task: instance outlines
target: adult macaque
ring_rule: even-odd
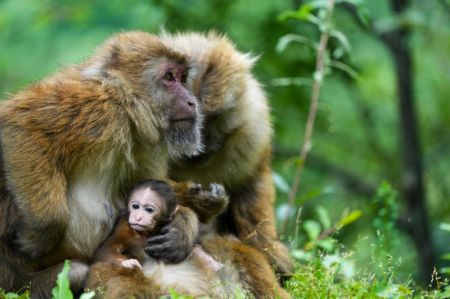
[[[196,245],[187,259],[178,264],[165,264],[157,260],[147,257],[144,253],[143,247],[149,234],[157,230],[160,225],[171,220],[174,215],[181,214],[191,219],[192,224],[185,228],[198,232],[198,222],[192,222],[195,218],[189,215],[192,211],[185,207],[176,205],[175,194],[164,181],[148,180],[140,183],[131,191],[128,204],[129,215],[128,220],[120,219],[112,234],[102,245],[94,255],[93,261],[86,287],[90,290],[95,290],[98,298],[103,298],[115,299],[132,297],[139,298],[157,298],[169,294],[170,289],[196,297],[206,296],[214,298],[230,298],[239,290],[256,298],[280,296],[282,298],[289,298],[288,294],[280,287],[275,276],[264,255],[249,247],[232,237],[199,236],[198,240],[206,247],[207,253],[201,246]],[[223,209],[227,203],[226,199],[219,199]],[[213,212],[209,217],[210,220],[218,214]]]
[[[170,177],[178,181],[189,180],[204,184],[216,182],[224,185],[230,197],[229,207],[218,222],[218,230],[222,232],[231,232],[246,244],[250,244],[266,255],[279,273],[288,276],[292,270],[292,263],[286,247],[278,240],[275,225],[273,204],[275,199],[270,163],[272,131],[266,97],[262,89],[251,73],[251,67],[255,60],[248,55],[238,52],[227,38],[213,33],[206,35],[194,33],[171,35],[164,33],[161,37],[167,46],[190,57],[197,70],[194,80],[194,92],[199,98],[199,103],[205,116],[205,123],[202,132],[202,142],[205,148],[200,155],[190,157],[186,156],[182,159],[173,159],[169,173]]]
[[[6,290],[16,290],[31,282],[32,298],[47,298],[65,259],[74,259],[69,277],[73,289],[77,289],[85,277],[88,268],[84,261],[89,260],[99,245],[111,232],[119,212],[123,208],[126,189],[147,177],[165,178],[167,174],[167,161],[169,156],[174,159],[180,156],[197,154],[201,150],[200,139],[201,116],[196,98],[191,92],[191,73],[196,71],[187,64],[185,56],[167,47],[158,37],[143,32],[130,32],[116,35],[107,41],[84,63],[67,68],[0,103],[0,137],[1,147],[0,174],[0,287]],[[192,251],[194,238],[186,228],[190,220],[182,217],[167,224],[156,242],[148,242],[147,251],[165,261],[180,262]]]

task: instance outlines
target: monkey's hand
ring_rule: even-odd
[[[145,250],[149,255],[156,259],[169,263],[178,263],[184,260],[190,253],[198,236],[198,220],[194,213],[190,210],[184,207],[179,207],[179,208],[173,220],[161,229],[158,235],[148,238]]]
[[[128,259],[123,261],[122,260],[121,264],[123,267],[130,268],[136,267],[140,269],[142,269],[142,267],[138,260],[134,259]]]
[[[208,190],[204,190],[201,184],[198,184],[190,182],[185,182],[185,187],[184,192],[180,192],[179,188],[177,194],[179,204],[191,208],[198,216],[201,223],[208,223],[216,216],[223,212],[227,206],[229,201],[228,196],[223,185],[216,183],[211,183]]]

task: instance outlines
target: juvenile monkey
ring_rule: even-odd
[[[192,213],[189,209],[177,205],[176,195],[170,186],[166,182],[159,180],[149,179],[141,182],[134,186],[129,195],[127,207],[128,213],[128,219],[121,217],[116,225],[113,232],[97,251],[94,255],[92,262],[113,262],[118,263],[127,268],[137,267],[141,269],[145,256],[144,248],[147,242],[148,237],[155,234],[159,229],[174,219],[175,214],[187,214]],[[200,260],[214,271],[219,270],[221,266],[197,244],[190,255]],[[194,231],[198,231],[198,224],[196,220],[191,225]],[[227,203],[226,197],[220,199],[224,208]],[[189,219],[197,219],[190,215]]]
[[[189,57],[197,68],[193,80],[194,92],[198,97],[205,119],[202,135],[203,151],[198,155],[175,160],[171,159],[169,174],[171,178],[179,181],[190,180],[203,184],[217,182],[224,185],[229,195],[230,202],[226,211],[220,218],[217,224],[219,232],[233,234],[245,243],[253,246],[266,255],[279,274],[288,276],[292,271],[292,263],[287,249],[277,238],[273,208],[275,197],[270,161],[271,155],[272,130],[267,99],[260,85],[252,75],[251,68],[256,59],[247,54],[238,52],[228,38],[212,33],[206,35],[198,33],[181,33],[173,35],[165,33],[160,35],[167,46]]]
[[[192,78],[195,68],[189,64],[185,56],[164,45],[159,37],[141,32],[128,32],[115,35],[98,48],[93,55],[81,64],[68,67],[12,96],[0,105],[0,287],[8,291],[17,290],[32,282],[32,298],[48,298],[64,259],[73,259],[69,278],[73,289],[78,290],[88,270],[86,263],[103,240],[109,235],[124,204],[123,199],[128,188],[144,178],[167,178],[168,158],[193,155],[201,151],[200,132],[202,117],[196,98],[192,92]],[[161,229],[158,235],[148,239],[146,250],[151,255],[168,262],[180,262],[191,252],[197,232],[190,229],[193,222],[189,215],[177,216]]]

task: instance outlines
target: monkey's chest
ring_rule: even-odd
[[[68,191],[68,205],[70,218],[63,242],[63,246],[77,255],[88,257],[92,255],[99,245],[110,233],[118,216],[119,211],[122,207],[119,201],[111,198],[111,194],[105,186],[105,183],[94,180],[79,180],[70,185]]]

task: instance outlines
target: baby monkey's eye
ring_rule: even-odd
[[[139,204],[135,203],[134,203],[131,205],[132,209],[139,209]]]
[[[153,213],[154,212],[154,208],[150,207],[146,207],[145,210],[145,211],[149,213]]]

